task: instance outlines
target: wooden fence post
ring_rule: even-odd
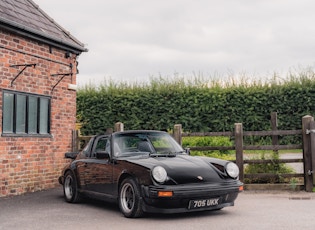
[[[173,136],[176,141],[181,145],[182,145],[182,125],[180,124],[175,124],[174,127]]]
[[[78,138],[79,136],[79,130],[72,130],[72,150],[70,151],[75,152],[79,150],[79,144],[80,142]]]
[[[272,112],[271,115],[271,121],[270,119],[272,131],[276,131],[278,129],[277,126],[277,112]],[[272,145],[274,145],[274,146],[279,144],[278,141],[278,136],[276,135],[272,135]],[[278,150],[274,150],[274,153],[278,155]]]
[[[244,182],[244,170],[243,153],[243,128],[242,123],[236,123],[234,124],[235,128],[235,141],[236,159],[236,163],[238,166],[240,171],[239,176],[240,181]]]
[[[315,123],[313,119],[310,123],[310,137],[311,153],[311,169],[310,173],[311,171],[313,178],[313,186],[315,186]]]
[[[114,128],[115,132],[125,131],[124,130],[124,124],[121,122],[117,122],[116,124],[115,122],[115,127]]]
[[[311,116],[307,115],[302,118],[302,129],[303,147],[304,177],[304,181],[305,191],[308,192],[312,192],[313,186],[312,168],[311,149],[311,137],[310,132],[311,134],[310,123],[315,119]]]
[[[113,128],[107,128],[105,134],[112,134],[113,132]]]

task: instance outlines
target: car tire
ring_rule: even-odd
[[[126,178],[121,184],[119,190],[119,199],[118,197],[119,203],[119,207],[124,216],[128,218],[133,218],[140,217],[143,215],[142,204],[142,200],[139,187],[135,181],[135,180],[131,178]]]
[[[81,196],[79,192],[78,191],[77,181],[74,175],[71,171],[68,171],[65,173],[64,180],[63,188],[65,200],[70,203],[76,203],[80,201],[81,200]]]

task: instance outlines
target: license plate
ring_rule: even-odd
[[[209,207],[215,206],[219,205],[220,201],[220,198],[213,198],[209,199],[203,199],[195,200],[191,200],[189,203],[188,209],[195,209]]]

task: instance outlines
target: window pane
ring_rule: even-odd
[[[36,97],[30,96],[28,102],[28,133],[37,133],[37,126],[38,102],[38,98]]]
[[[3,132],[6,133],[12,133],[13,131],[13,116],[14,106],[14,94],[6,93],[4,93],[4,98],[3,115]]]
[[[16,110],[16,133],[25,133],[26,131],[26,96],[22,95],[17,95]]]
[[[47,134],[49,131],[48,126],[49,128],[49,99],[43,98],[41,98],[40,101],[40,134]]]
[[[2,132],[5,134],[15,134],[19,135],[32,134],[50,134],[50,97],[43,97],[35,95],[23,93],[3,92],[2,123]]]

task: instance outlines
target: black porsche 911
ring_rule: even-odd
[[[72,203],[79,202],[82,197],[87,196],[118,202],[121,211],[125,217],[139,217],[146,213],[175,213],[208,210],[218,210],[228,206],[233,206],[234,202],[242,188],[242,183],[238,180],[239,170],[236,164],[231,162],[214,158],[195,156],[189,155],[189,151],[183,149],[168,133],[159,131],[140,131],[132,131],[118,132],[107,135],[99,135],[92,137],[83,150],[78,153],[66,153],[65,157],[74,159],[63,170],[58,182],[63,185],[65,201]]]

